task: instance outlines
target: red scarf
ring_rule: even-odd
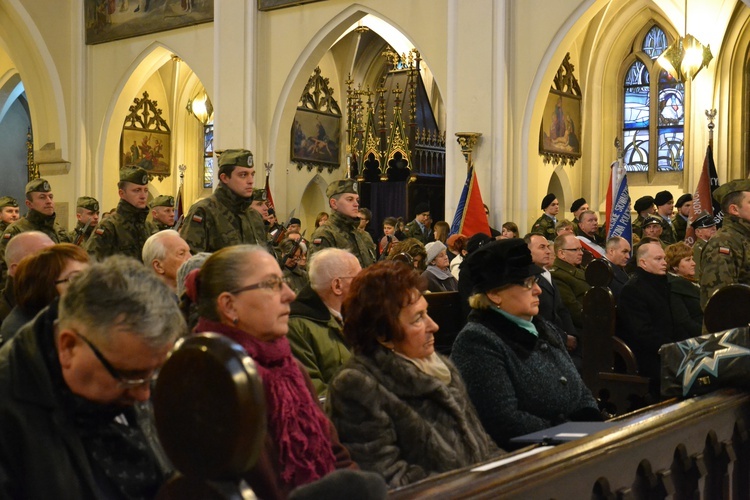
[[[268,426],[279,451],[280,478],[287,484],[294,486],[306,484],[323,477],[335,469],[335,459],[332,449],[329,428],[330,423],[314,399],[307,386],[304,377],[292,355],[288,340],[284,337],[268,342],[260,341],[247,333],[231,326],[200,318],[194,332],[214,332],[222,334],[242,346],[255,362],[263,383],[266,401]]]

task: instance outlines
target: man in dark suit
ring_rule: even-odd
[[[607,240],[605,249],[606,251],[604,258],[612,264],[613,278],[609,287],[612,293],[616,302],[622,289],[629,279],[629,276],[624,269],[630,258],[631,248],[630,244],[626,239],[619,236],[615,236]]]

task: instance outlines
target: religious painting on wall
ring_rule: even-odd
[[[86,43],[90,45],[189,26],[213,21],[214,0],[84,0],[84,15]]]
[[[333,97],[333,89],[328,86],[329,82],[327,78],[322,77],[320,68],[316,68],[313,75],[309,79],[301,97],[295,115],[291,133],[291,161],[297,163],[298,167],[306,166],[310,170],[317,167],[320,171],[325,167],[330,171],[340,166],[341,127],[341,111],[336,101]]]
[[[321,1],[322,0],[258,0],[258,9],[262,11],[272,10],[286,7],[290,7],[299,5]]]
[[[125,120],[121,137],[121,155],[120,168],[133,167],[142,167],[148,174],[150,179],[157,178],[161,181],[171,174],[170,160],[171,156],[171,131],[167,123],[162,117],[162,110],[157,107],[159,103],[149,98],[148,92],[144,92],[142,98],[134,98],[134,104],[130,106],[128,115]]]
[[[551,163],[574,164],[581,156],[581,110],[582,96],[580,88],[573,73],[574,67],[569,61],[568,53],[557,73],[547,98],[540,128],[539,153],[543,156],[545,163]]]

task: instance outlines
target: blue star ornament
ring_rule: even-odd
[[[728,331],[708,336],[692,338],[677,343],[684,356],[677,371],[677,377],[683,376],[683,396],[686,396],[695,381],[702,372],[718,377],[720,360],[750,355],[750,349],[731,343],[731,337],[737,330],[728,330]]]

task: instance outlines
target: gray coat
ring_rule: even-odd
[[[410,362],[383,348],[378,348],[372,356],[356,355],[348,361],[329,386],[327,409],[339,433],[340,440],[349,450],[353,459],[362,469],[376,472],[384,476],[390,487],[405,485],[435,474],[467,466],[487,459],[499,451],[482,427],[457,371],[450,361],[443,358],[451,371],[452,379],[448,385],[421,371]]]

